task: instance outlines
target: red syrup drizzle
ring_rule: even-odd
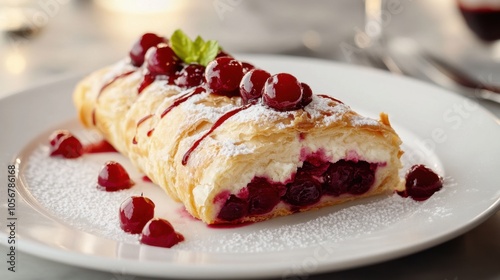
[[[104,90],[117,80],[121,78],[123,78],[135,72],[136,70],[137,69],[128,71],[116,76],[102,86],[101,89],[100,89],[96,99],[100,99],[99,98]],[[95,107],[92,112],[92,122],[95,127],[96,124]]]
[[[219,118],[213,125],[208,132],[207,132],[201,137],[197,140],[194,143],[190,148],[184,155],[182,161],[182,165],[186,165],[191,153],[198,147],[202,140],[203,140],[209,135],[217,128],[221,125],[228,119],[239,112],[248,108],[255,103],[250,103],[243,106],[237,108],[226,113]]]
[[[135,72],[137,70],[132,70],[128,71],[116,76],[102,86],[97,97],[98,98],[99,98],[103,91],[113,83],[118,80],[118,79],[123,78]]]
[[[205,88],[201,87],[198,87],[193,90],[194,91],[189,91],[188,93],[184,94],[173,101],[173,103],[167,108],[162,112],[161,117],[162,118],[167,114],[174,108],[186,101],[191,97],[197,94],[199,94],[205,92]]]
[[[138,88],[138,94],[141,94],[143,90],[153,83],[155,80],[157,75],[149,73],[148,73],[146,74],[145,74],[143,79]]]
[[[136,129],[136,135],[134,135],[132,142],[133,144],[137,144],[137,138],[136,140],[137,134],[137,130],[142,123],[144,123],[144,122],[154,116],[152,115],[154,114],[150,114],[142,118],[137,122]]]
[[[337,99],[327,95],[321,94],[316,95],[323,98],[329,99],[336,102],[343,104],[344,104],[343,102]]]
[[[151,182],[153,181],[146,175],[145,174],[142,178],[142,181],[150,183]]]
[[[162,118],[167,114],[173,109],[189,99],[191,97],[198,94],[205,92],[205,88],[204,88],[200,86],[190,91],[175,99],[172,104],[168,107],[162,112],[161,117]],[[138,127],[145,121],[154,115],[149,115],[142,118],[142,119],[138,121],[137,126]],[[150,137],[154,131],[154,128],[147,132],[147,136]],[[132,143],[137,145],[137,140],[135,136],[134,137]]]

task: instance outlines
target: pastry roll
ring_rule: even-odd
[[[158,185],[174,200],[182,202],[190,214],[208,224],[254,222],[319,208],[355,199],[399,190],[403,185],[399,176],[401,149],[401,140],[390,125],[387,115],[381,113],[380,120],[363,117],[335,98],[325,95],[312,94],[308,85],[297,81],[292,75],[284,73],[272,75],[220,52],[207,63],[187,62],[175,50],[174,36],[171,41],[165,40],[142,50],[145,61],[135,61],[133,55],[113,65],[90,74],[75,87],[74,100],[81,123],[100,132],[106,140]],[[155,69],[159,61],[164,66],[171,59],[175,67],[161,70]],[[170,48],[169,56],[161,56],[162,48]],[[189,67],[198,69],[186,74]]]

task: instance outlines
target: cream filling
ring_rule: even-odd
[[[357,143],[349,141],[349,137],[328,138],[324,137],[316,138],[310,137],[300,141],[298,140],[288,144],[278,151],[274,145],[270,145],[269,149],[263,159],[258,159],[247,164],[238,164],[229,172],[222,174],[222,167],[213,165],[206,172],[207,176],[203,178],[193,191],[195,206],[200,212],[213,211],[210,215],[217,215],[220,205],[214,209],[205,206],[212,204],[215,196],[223,191],[228,191],[232,194],[238,194],[241,189],[245,188],[254,177],[264,177],[276,182],[285,182],[302,166],[304,158],[301,152],[306,151],[307,154],[320,151],[325,156],[324,160],[335,162],[342,159],[349,159],[355,156],[359,159],[372,163],[385,163],[390,161],[390,150],[380,146],[374,147],[374,143],[368,142]],[[221,177],[216,178],[218,173]]]

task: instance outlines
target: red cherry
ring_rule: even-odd
[[[302,91],[302,97],[301,106],[304,107],[310,103],[312,102],[312,97],[313,93],[310,87],[305,83],[301,83]]]
[[[263,91],[263,99],[264,103],[270,107],[279,111],[283,111],[294,110],[299,108],[302,97],[302,88],[299,82],[295,77],[290,74],[286,73],[281,73],[272,76],[268,78],[264,86]]]
[[[129,188],[135,184],[130,178],[127,172],[122,165],[117,162],[113,161],[107,161],[101,169],[98,176],[98,184],[97,186],[99,189],[111,192]]]
[[[223,57],[231,57],[231,58],[233,57],[229,54],[222,50],[220,50],[216,57],[216,58]]]
[[[244,75],[240,83],[240,94],[245,104],[249,102],[247,101],[254,100],[260,98],[262,94],[262,90],[266,81],[271,75],[266,71],[259,69],[253,69]]]
[[[148,49],[152,47],[156,46],[161,43],[166,43],[168,42],[166,38],[160,37],[155,34],[151,33],[147,33],[142,35],[140,39],[135,42],[130,52],[131,63],[135,66],[139,67],[143,64],[145,55]]]
[[[71,135],[71,133],[69,131],[65,130],[57,130],[53,132],[49,138],[51,147],[52,146],[55,146],[56,144],[60,139],[69,135]]]
[[[189,64],[189,65],[183,68],[180,72],[176,80],[175,79],[175,84],[181,87],[195,87],[199,85],[203,82],[204,76],[205,67],[201,65],[197,64]]]
[[[166,220],[159,218],[154,218],[149,221],[144,227],[141,234],[139,239],[141,243],[153,246],[169,248],[184,240],[184,237],[180,233],[176,232],[171,224]]]
[[[205,73],[205,77],[208,84],[209,88],[215,91],[215,93],[225,95],[229,92],[235,91],[238,87],[241,80],[243,76],[243,68],[240,62],[230,57],[220,57],[209,63],[206,68]]]
[[[154,217],[154,211],[155,205],[149,198],[142,196],[133,196],[128,198],[121,203],[119,212],[120,218],[120,225],[122,229],[126,232],[132,233],[134,234],[141,233],[146,223]]]
[[[256,68],[255,66],[247,62],[241,62],[243,69],[243,73],[245,74],[251,70]]]
[[[147,66],[148,70],[153,74],[160,75],[170,75],[175,73],[179,59],[175,53],[170,46],[163,45],[156,48],[150,53],[148,53],[148,57],[146,58]]]
[[[50,141],[50,156],[61,156],[65,158],[76,158],[81,156],[84,152],[83,147],[80,141],[67,130],[57,130],[49,137]]]
[[[424,165],[413,165],[409,170],[406,176],[405,192],[398,193],[403,196],[411,196],[414,200],[421,201],[425,200],[432,196],[435,192],[441,189],[443,185],[442,180],[436,173]]]

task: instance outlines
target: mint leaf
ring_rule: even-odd
[[[193,44],[193,48],[195,53],[199,56],[203,49],[205,44],[205,42],[201,36],[197,36]]]
[[[205,66],[211,61],[215,59],[220,49],[217,41],[213,40],[205,41],[201,36],[197,36],[193,42],[182,30],[178,29],[173,34],[170,39],[171,46],[176,55],[183,61],[186,63],[198,63]]]
[[[170,38],[171,46],[176,55],[180,58],[187,63],[195,62],[197,59],[194,54],[194,44],[192,40],[181,30],[177,29]]]
[[[197,63],[198,61],[198,56],[193,53],[194,54],[191,54],[183,59],[184,62],[189,64],[193,63]]]
[[[203,49],[200,54],[198,61],[201,65],[206,66],[210,62],[215,59],[219,51],[219,45],[217,41],[213,40],[208,40],[204,45]]]

